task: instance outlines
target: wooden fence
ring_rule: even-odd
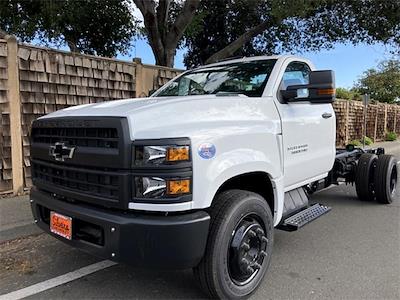
[[[94,56],[77,54],[23,44],[18,44],[15,38],[10,36],[5,40],[0,40],[0,188],[0,193],[14,192],[16,195],[31,186],[29,139],[28,135],[32,121],[45,114],[74,105],[93,103],[124,98],[143,97],[147,96],[149,91],[158,88],[177,75],[181,70],[143,64],[139,58],[131,62]]]
[[[106,58],[72,53],[22,44],[18,44],[15,38],[9,36],[6,40],[0,40],[0,194],[10,192],[17,194],[31,186],[29,139],[28,135],[32,121],[45,114],[64,108],[75,105],[99,102],[117,99],[147,96],[149,91],[158,88],[177,75],[181,70],[142,64],[139,58],[129,62]],[[363,107],[361,102],[339,100],[334,103],[337,119],[337,145],[343,145],[354,139],[361,139],[363,130]],[[377,141],[384,139],[386,131],[395,131],[400,134],[400,106],[380,104],[369,106],[368,112],[367,135]]]
[[[364,107],[361,101],[336,100],[333,106],[335,110],[337,121],[336,141],[337,145],[343,146],[353,140],[362,139],[364,128]],[[395,132],[400,135],[400,106],[381,103],[377,104],[369,104],[367,110],[366,136],[370,137],[374,141],[384,141],[387,132]]]

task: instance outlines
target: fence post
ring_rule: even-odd
[[[23,164],[22,157],[23,153],[22,146],[22,137],[21,114],[21,106],[19,82],[18,52],[18,46],[16,38],[12,36],[6,36],[8,53],[7,52],[8,72],[8,88],[9,102],[10,122],[11,144],[13,190],[14,196],[22,192],[24,187],[23,170]]]
[[[345,119],[345,145],[347,145],[349,141],[349,115],[350,105],[350,101],[346,101]]]
[[[387,129],[387,125],[388,111],[388,107],[386,103],[384,105],[384,113],[385,111],[384,118],[384,135],[386,135]]]
[[[143,92],[143,82],[144,78],[143,71],[143,66],[142,62],[140,58],[134,58],[134,61],[136,65],[135,88],[135,92],[136,98],[142,97],[141,96]]]
[[[377,137],[378,121],[379,105],[376,106],[375,119],[374,135],[374,142],[376,142]]]

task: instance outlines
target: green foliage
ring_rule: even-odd
[[[4,30],[8,33],[14,34],[18,36],[24,42],[32,40],[35,36],[38,29],[40,4],[39,1],[24,1],[2,0],[0,3],[0,28]]]
[[[365,145],[366,145],[368,146],[373,144],[373,140],[367,136],[365,136],[364,139]],[[364,140],[361,140],[361,145],[363,141]]]
[[[386,141],[393,141],[397,140],[397,134],[394,132],[387,132],[386,135]]]
[[[400,32],[399,27],[400,1],[394,0],[354,0],[332,1],[319,0],[311,1],[303,1],[291,0],[287,1],[271,0],[202,0],[196,17],[195,27],[189,26],[184,44],[189,48],[184,60],[186,67],[192,67],[202,64],[213,54],[242,38],[244,34],[264,23],[261,31],[256,31],[250,40],[243,39],[243,44],[232,54],[228,51],[227,56],[241,56],[264,55],[310,51],[315,51],[326,48],[330,48],[336,43],[370,43],[381,42],[387,45],[392,45],[394,49],[400,53]]]
[[[351,141],[347,144],[352,145],[357,147],[362,146],[362,143],[358,140],[353,140]]]
[[[106,56],[114,56],[119,52],[125,53],[130,47],[131,40],[136,33],[137,23],[131,13],[130,3],[125,0],[0,0],[0,28],[11,34],[15,35],[22,41],[27,42],[37,39],[43,44],[68,45],[71,51]]]
[[[361,95],[359,94],[357,90],[353,89],[340,88],[340,87],[336,89],[336,96],[338,99],[355,100],[359,100],[361,99]]]
[[[356,139],[351,141],[347,144],[352,145],[358,147],[362,146],[363,144],[363,139],[360,140]],[[368,146],[373,144],[373,140],[367,136],[364,137],[365,145],[367,145]]]
[[[392,60],[382,61],[377,68],[370,69],[366,71],[359,81],[356,87],[359,93],[364,94],[366,93],[371,95],[371,98],[377,100],[381,102],[385,102],[392,103],[400,99],[400,60]]]

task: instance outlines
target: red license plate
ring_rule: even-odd
[[[72,239],[72,218],[52,211],[50,213],[50,230],[51,232],[70,240]]]

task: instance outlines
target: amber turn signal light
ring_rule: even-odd
[[[184,179],[182,180],[168,180],[167,183],[167,194],[170,195],[174,195],[185,194],[190,193],[190,179]]]
[[[317,92],[318,95],[335,95],[335,89],[318,89]]]
[[[167,151],[167,154],[166,161],[172,162],[179,161],[188,161],[189,159],[189,146],[177,146],[173,147],[169,147]]]

